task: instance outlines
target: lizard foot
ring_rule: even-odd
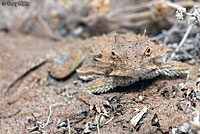
[[[90,106],[90,110],[92,111],[93,109],[97,109],[95,110],[99,113],[104,113],[102,114],[108,117],[108,113],[105,107],[103,106],[107,106],[111,107],[110,103],[106,100],[101,99],[94,95],[87,92],[82,91],[81,93],[80,91],[81,94],[77,96],[77,98]]]

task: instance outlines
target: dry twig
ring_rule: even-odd
[[[40,128],[44,129],[42,128],[44,128],[49,124],[51,115],[52,115],[52,107],[60,105],[66,105],[63,103],[54,103],[56,104],[51,104],[49,107],[49,113],[46,123],[40,123]]]

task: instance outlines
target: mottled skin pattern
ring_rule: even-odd
[[[123,36],[119,35],[115,35],[115,41],[107,46],[104,50],[95,55],[90,59],[80,68],[76,71],[79,75],[80,79],[91,81],[84,85],[82,89],[93,93],[102,93],[114,88],[118,86],[127,86],[139,80],[148,79],[154,78],[159,75],[166,75],[171,77],[174,76],[178,76],[182,74],[186,74],[190,71],[190,66],[186,64],[174,61],[166,61],[166,53],[171,50],[166,49],[161,45],[157,45],[151,41],[152,40],[144,35],[135,37],[129,41]]]
[[[86,91],[92,93],[102,93],[112,89],[118,86],[127,86],[137,81],[145,79],[150,79],[155,77],[159,75],[176,76],[183,74],[187,74],[190,70],[190,66],[184,63],[179,62],[175,61],[167,61],[167,58],[165,54],[171,50],[166,49],[161,45],[155,44],[151,39],[144,35],[137,35],[129,33],[123,35],[111,33],[112,34],[104,35],[99,37],[95,37],[82,41],[78,40],[73,44],[66,43],[66,47],[56,49],[48,54],[44,57],[37,60],[36,64],[31,65],[29,69],[24,71],[24,73],[13,82],[8,88],[7,92],[9,92],[9,89],[16,85],[20,83],[20,87],[25,87],[27,86],[31,88],[35,87],[39,85],[44,85],[49,77],[57,80],[61,80],[69,76],[72,72],[76,70],[80,79],[85,81],[82,87],[81,86],[81,91]],[[97,101],[92,100],[93,97],[90,96],[82,99],[92,105],[96,106],[98,112],[101,112],[100,108],[101,104],[106,104],[108,103],[97,98],[96,99]],[[35,69],[40,71],[32,74],[31,74]],[[88,95],[83,93],[80,96],[84,97]],[[105,109],[103,109],[103,110],[105,114]]]

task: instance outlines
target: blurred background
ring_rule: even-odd
[[[164,0],[119,0],[36,0],[30,1],[32,0],[21,1],[15,0],[10,2],[27,2],[29,5],[15,7],[6,5],[4,6],[0,5],[0,30],[6,32],[15,32],[24,34],[28,34],[45,38],[57,39],[61,38],[70,37],[87,38],[96,35],[100,35],[104,33],[108,33],[113,31],[120,32],[125,32],[132,31],[130,32],[140,33],[147,29],[147,34],[151,34],[153,36],[160,34],[163,30],[167,30],[171,28],[177,21],[175,14],[176,11],[179,6],[187,8],[187,10],[192,9],[196,5],[200,5],[199,0],[174,0],[170,1]]]
[[[1,0],[0,13],[0,31],[13,34],[23,34],[40,37],[51,40],[58,41],[67,38],[78,38],[85,39],[93,36],[97,36],[112,32],[124,33],[131,32],[143,34],[145,29],[147,31],[147,35],[156,39],[161,43],[174,50],[173,60],[187,61],[192,64],[195,60],[195,57],[199,56],[200,43],[200,6],[200,0],[139,0],[75,0],[21,0],[5,1]],[[22,2],[17,6],[12,6],[13,2],[15,3]],[[2,2],[8,2],[3,6]]]

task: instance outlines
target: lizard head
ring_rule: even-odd
[[[124,76],[135,77],[135,75],[138,75],[150,72],[154,69],[156,69],[158,64],[162,64],[164,61],[163,55],[170,50],[164,48],[162,45],[158,45],[156,44],[149,38],[144,34],[145,35],[139,35],[134,39],[132,41],[128,41],[126,38],[119,35],[115,35],[115,40],[114,42],[109,49],[105,50],[101,52],[93,58],[98,62],[95,64],[106,66],[108,70],[108,74],[110,75],[119,76]]]

